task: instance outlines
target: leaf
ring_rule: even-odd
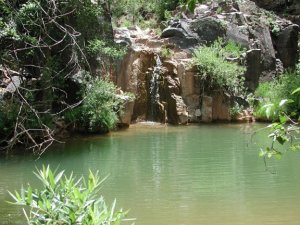
[[[294,101],[290,99],[284,99],[280,101],[279,106],[281,107],[285,105],[286,104],[293,103]]]
[[[288,118],[284,115],[280,115],[279,117],[280,123],[285,124],[288,120]]]
[[[278,142],[279,143],[282,145],[288,140],[286,138],[282,136],[278,136],[276,139]]]
[[[297,93],[297,95],[300,91],[300,87],[298,87],[298,88],[294,90],[291,94],[293,95]]]
[[[59,173],[58,172],[58,176],[57,174],[55,178],[55,183],[57,184],[59,180],[60,180],[64,173],[64,170]]]
[[[21,201],[21,199],[17,192],[16,191],[16,195],[12,194],[9,190],[8,192],[9,194],[15,201],[17,203]]]
[[[259,156],[260,157],[266,156],[265,155],[266,153],[267,152],[262,149],[260,149]]]
[[[275,158],[278,160],[282,159],[282,153],[280,152],[278,152],[275,154]]]
[[[271,158],[273,154],[270,152],[267,154],[268,158]]]
[[[284,99],[280,101],[279,106],[281,107],[287,103],[289,101],[286,99]]]
[[[49,168],[48,173],[50,185],[53,189],[55,187],[55,183],[53,174],[51,170]]]
[[[265,111],[267,118],[269,118],[271,114],[271,111],[274,106],[274,104],[267,104],[263,106],[262,105],[262,109],[265,109]]]
[[[29,185],[27,192],[27,196],[26,203],[29,205],[31,205],[32,201],[32,189]]]

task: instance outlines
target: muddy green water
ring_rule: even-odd
[[[73,171],[77,174],[87,174],[89,169],[94,171],[99,170],[103,176],[110,174],[103,188],[103,194],[108,202],[112,202],[116,197],[118,206],[130,210],[129,217],[137,218],[135,224],[140,225],[295,225],[300,225],[300,154],[294,153],[287,154],[281,161],[270,161],[268,165],[272,173],[266,172],[264,163],[258,156],[259,146],[267,141],[263,133],[257,135],[251,142],[250,133],[260,125],[228,125],[205,125],[181,127],[149,126],[145,127],[135,126],[126,131],[116,132],[106,136],[76,139],[62,146],[57,146],[52,150],[42,156],[37,162],[33,156],[12,156],[0,159],[0,224],[25,224],[20,209],[5,203],[9,198],[6,190],[14,190],[29,182],[33,184],[37,182],[32,173],[36,166],[39,167],[43,164],[49,164],[54,168],[64,169],[68,172]]]

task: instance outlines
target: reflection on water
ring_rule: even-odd
[[[130,217],[137,218],[136,225],[193,225],[197,224],[210,225],[281,225],[285,224],[294,225],[299,224],[300,218],[298,211],[300,204],[300,192],[299,155],[291,153],[278,162],[272,160],[268,165],[277,173],[273,174],[265,171],[264,162],[257,156],[260,143],[266,142],[265,135],[257,134],[250,143],[253,126],[244,124],[226,125],[207,125],[176,127],[155,125],[151,126],[133,126],[129,130],[113,133],[106,136],[77,139],[71,141],[63,146],[57,146],[37,161],[31,156],[14,156],[0,160],[0,224],[24,224],[21,217],[15,216],[22,212],[18,209],[3,202],[9,199],[6,190],[19,189],[23,184],[36,182],[31,171],[43,164],[51,164],[52,168],[60,167],[68,172],[73,171],[78,175],[87,174],[89,169],[94,171],[99,170],[102,175],[110,175],[103,189],[103,194],[110,203],[115,197],[119,206],[130,210]]]

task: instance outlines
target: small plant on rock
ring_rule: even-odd
[[[160,51],[160,55],[164,58],[171,58],[174,53],[172,49],[168,48],[167,46],[163,46]]]
[[[240,95],[244,93],[244,77],[245,67],[235,62],[230,62],[226,60],[226,54],[235,54],[237,55],[241,53],[235,49],[239,47],[232,47],[233,44],[226,49],[223,45],[223,41],[217,40],[210,46],[201,46],[194,51],[194,55],[193,60],[194,64],[198,67],[199,75],[204,83],[207,89],[222,89],[227,92],[234,96]],[[228,53],[228,49],[233,51],[229,52]]]

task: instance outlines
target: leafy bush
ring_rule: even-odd
[[[123,106],[126,101],[130,100],[134,97],[127,93],[121,94],[117,94],[117,87],[110,81],[106,79],[96,78],[88,82],[84,91],[83,96],[83,102],[75,114],[80,114],[79,121],[77,116],[77,122],[82,128],[82,126],[86,128],[91,132],[107,132],[115,127],[116,123],[117,123],[119,114],[122,112]]]
[[[14,201],[13,204],[29,207],[29,214],[24,211],[28,224],[33,225],[56,224],[71,224],[94,225],[104,224],[119,225],[127,214],[128,213],[121,210],[115,211],[115,200],[111,208],[108,207],[105,202],[103,196],[100,195],[99,191],[102,184],[105,179],[100,180],[98,173],[94,174],[90,171],[87,182],[82,176],[80,179],[76,179],[72,174],[68,177],[64,174],[64,170],[58,173],[52,172],[49,166],[34,173],[38,179],[42,182],[42,189],[40,190],[34,188],[29,185],[26,189],[22,188],[20,192],[16,192],[13,194],[9,192]]]
[[[299,114],[300,104],[300,100],[299,95],[293,94],[292,95],[292,91],[300,87],[300,71],[296,70],[292,72],[292,71],[287,72],[282,75],[277,79],[270,82],[266,82],[259,85],[258,89],[256,90],[255,95],[261,99],[258,104],[255,108],[255,116],[263,118],[278,119],[279,112],[284,110],[289,114]],[[287,102],[288,100],[289,104],[283,104]]]
[[[205,86],[211,89],[221,88],[227,91],[232,95],[239,95],[243,93],[244,89],[244,79],[243,74],[245,71],[245,67],[238,64],[234,62],[228,62],[225,58],[227,53],[231,54],[233,52],[226,52],[226,49],[234,50],[235,54],[237,49],[232,47],[233,43],[230,43],[230,47],[223,47],[223,42],[219,40],[214,42],[211,46],[201,46],[194,51],[194,55],[193,60],[194,64],[198,67],[200,78],[205,82]]]
[[[86,51],[89,56],[92,57],[102,56],[106,58],[118,59],[122,57],[126,52],[126,48],[115,45],[112,43],[110,43],[110,44],[102,40],[95,38],[97,39],[95,39],[88,41],[88,43],[86,47]]]

